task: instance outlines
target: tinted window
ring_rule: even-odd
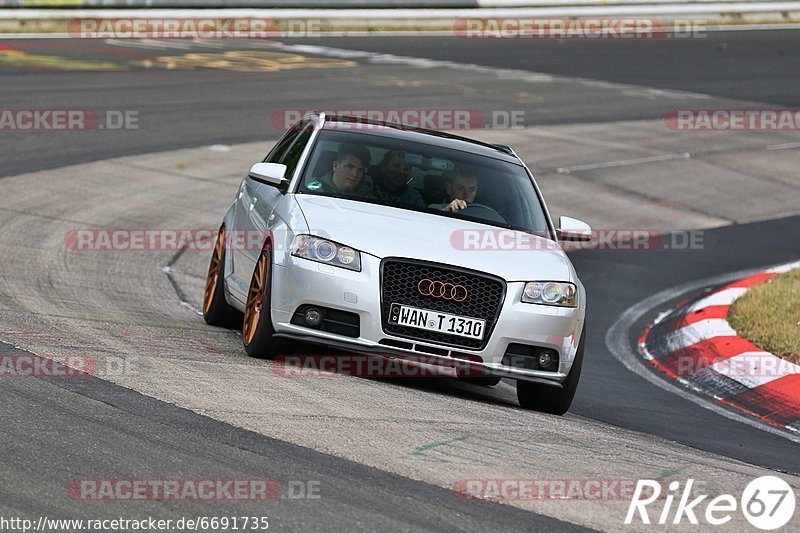
[[[287,150],[291,147],[294,142],[301,134],[308,121],[303,121],[292,126],[276,144],[266,157],[263,162],[279,163],[286,154]]]
[[[313,124],[308,124],[299,134],[294,140],[294,142],[278,162],[287,166],[286,177],[288,180],[292,177],[303,152],[314,130]]]

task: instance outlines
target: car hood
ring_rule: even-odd
[[[311,233],[352,247],[380,258],[393,256],[413,258],[454,265],[498,275],[507,281],[546,280],[574,281],[573,271],[565,253],[551,240],[524,233],[458,219],[369,203],[322,196],[296,195],[295,198],[308,224]]]

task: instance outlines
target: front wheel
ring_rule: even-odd
[[[577,389],[581,371],[584,353],[586,325],[584,322],[583,330],[573,364],[567,377],[562,384],[562,388],[544,385],[518,380],[516,388],[519,403],[524,408],[557,415],[562,415],[567,412],[570,407]]]
[[[275,332],[271,320],[271,253],[266,249],[261,252],[258,259],[252,276],[247,298],[244,316],[243,333],[243,342],[246,353],[252,357],[271,359],[279,355],[285,355],[288,344],[285,340],[274,338]]]

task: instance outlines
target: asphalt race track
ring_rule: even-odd
[[[719,132],[698,136],[667,131],[662,117],[671,109],[770,109],[800,106],[800,41],[793,30],[712,32],[704,39],[636,42],[489,41],[436,37],[340,37],[271,42],[194,42],[54,40],[0,40],[0,101],[5,109],[91,109],[97,114],[134,112],[136,129],[72,131],[1,131],[0,142],[0,354],[83,355],[102,362],[126,361],[132,371],[94,376],[0,380],[0,407],[2,411],[0,513],[5,516],[81,518],[265,515],[277,530],[563,531],[586,527],[610,531],[620,528],[629,500],[488,502],[458,498],[450,488],[465,479],[700,479],[713,492],[739,490],[751,479],[775,469],[797,488],[800,472],[797,435],[721,415],[626,370],[608,346],[606,336],[621,313],[657,292],[732,273],[797,260],[800,254],[800,182],[796,175],[800,135],[796,132]],[[514,145],[538,175],[551,209],[603,227],[702,230],[703,247],[695,250],[580,251],[570,254],[589,295],[587,358],[571,413],[561,418],[520,410],[509,383],[490,389],[443,379],[380,380],[355,378],[288,379],[266,362],[246,358],[237,332],[207,327],[197,313],[208,260],[207,252],[81,253],[69,250],[64,236],[74,228],[215,228],[245,171],[280,135],[284,110],[319,109],[470,109],[488,118],[494,112],[521,111],[525,118],[521,130],[487,129],[467,134]],[[70,498],[65,487],[76,479],[273,479],[284,488],[299,482],[321,486],[320,498],[292,498],[288,492],[271,502],[96,502]],[[626,335],[632,349],[646,324],[688,294],[678,295],[643,314]]]
[[[134,46],[135,42],[119,40],[112,46],[94,40],[45,41],[1,41],[2,47],[27,54],[89,60],[122,67],[110,72],[34,68],[38,63],[0,56],[3,101],[6,106],[58,105],[64,107],[89,104],[94,109],[117,109],[122,107],[139,111],[143,121],[140,130],[113,137],[94,130],[71,142],[55,142],[46,136],[30,139],[20,134],[0,148],[4,163],[0,176],[109,157],[206,144],[244,142],[279,136],[270,123],[270,114],[281,109],[353,108],[385,109],[387,94],[394,100],[434,108],[452,104],[452,94],[459,94],[459,109],[524,109],[528,125],[662,118],[665,110],[699,102],[692,94],[676,95],[666,100],[657,92],[643,98],[625,98],[599,85],[590,87],[549,85],[521,99],[490,86],[442,85],[443,69],[426,69],[411,76],[395,69],[385,74],[379,66],[369,70],[372,76],[352,78],[336,69],[290,70],[292,76],[211,69],[165,72],[163,68],[143,68],[142,61],[185,54],[188,46]],[[676,91],[686,91],[739,101],[744,108],[799,106],[800,84],[797,72],[797,44],[795,31],[768,31],[709,33],[706,39],[689,39],[680,41],[592,42],[472,40],[433,37],[313,38],[291,41],[290,45],[304,44],[438,59]],[[191,52],[218,53],[220,47],[237,48],[225,41],[193,46]],[[243,43],[241,49],[269,50],[268,43]],[[71,68],[92,68],[79,62]]]

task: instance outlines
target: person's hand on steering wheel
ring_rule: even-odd
[[[461,199],[455,199],[449,203],[444,209],[445,212],[457,213],[459,210],[464,209],[468,206],[467,202]]]
[[[464,216],[473,217],[495,222],[507,223],[504,217],[498,213],[495,209],[486,205],[478,203],[473,203],[468,205],[462,210],[459,213]]]

